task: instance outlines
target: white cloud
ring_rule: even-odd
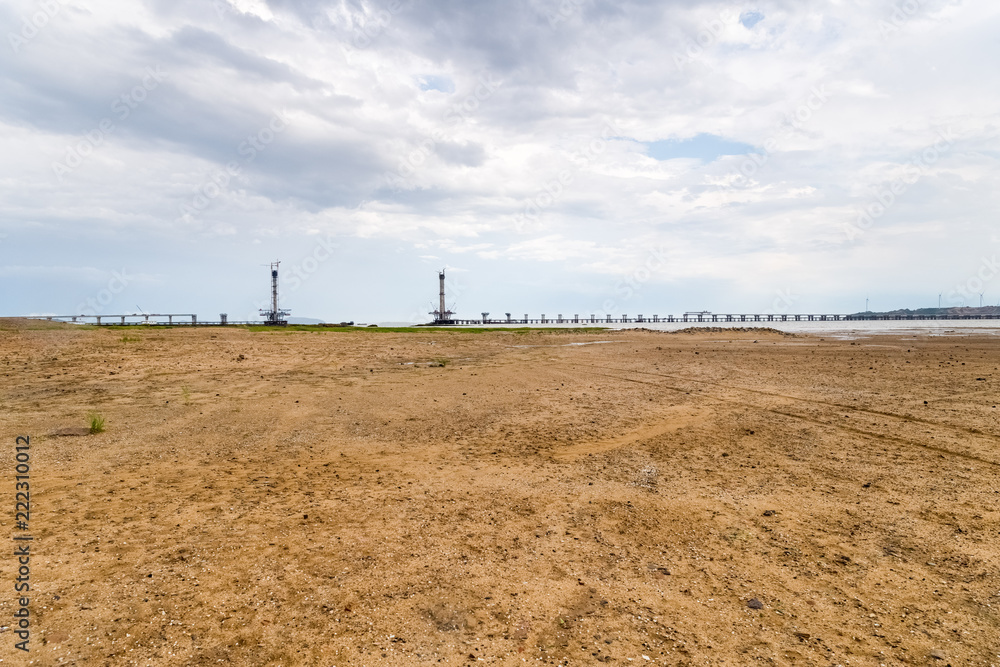
[[[626,272],[655,244],[684,250],[652,280],[704,285],[705,299],[752,288],[769,292],[788,283],[833,308],[860,282],[878,282],[890,296],[947,287],[993,233],[1000,119],[1000,87],[985,62],[996,56],[1000,8],[990,5],[926,0],[915,15],[894,19],[892,5],[773,0],[751,7],[698,3],[590,2],[550,25],[557,2],[350,2],[237,0],[206,3],[151,1],[128,4],[100,2],[66,6],[18,50],[0,54],[0,231],[18,266],[85,265],[73,252],[85,247],[88,266],[114,267],[137,256],[165,274],[179,252],[177,284],[226,284],[222,274],[232,264],[258,265],[261,251],[299,253],[318,235],[358,240],[373,252],[365,266],[400,283],[411,280],[396,258],[405,247],[415,263],[461,261],[488,294],[502,291],[508,265],[536,266],[555,300],[564,275],[576,290],[606,291],[609,275]],[[960,138],[862,237],[849,242],[841,229],[948,127]],[[639,142],[691,138],[704,133],[759,147],[758,160],[747,169],[747,158],[653,160]],[[116,128],[61,182],[51,168],[109,116]],[[110,104],[136,87],[146,68],[160,66],[167,76],[124,120],[114,116]],[[178,211],[234,159],[241,167],[196,216],[181,217]],[[39,310],[58,297],[51,284],[21,278],[18,310]],[[247,159],[245,148],[277,112],[289,125]],[[18,0],[0,6],[6,24],[17,26],[37,5]],[[931,268],[911,261],[933,250],[940,253]],[[959,224],[963,230],[942,246],[938,234]],[[192,309],[210,299],[189,287]],[[322,315],[328,300],[298,306]],[[391,304],[395,296],[371,295],[366,303]],[[248,286],[233,301],[259,292]],[[840,283],[825,276],[851,274]]]

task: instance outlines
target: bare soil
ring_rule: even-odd
[[[0,632],[0,658],[9,665],[392,665],[497,663],[728,665],[1000,665],[1000,345],[994,336],[882,336],[847,339],[755,331],[670,334],[638,331],[496,333],[251,331],[239,328],[101,329],[0,320],[0,488],[6,496],[0,525],[14,535],[14,437],[31,436],[31,654],[16,651],[13,629]],[[0,557],[0,625],[13,627],[15,557]],[[60,429],[86,429],[90,412],[106,418],[103,433],[60,438]]]

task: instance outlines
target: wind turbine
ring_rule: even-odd
[[[980,293],[980,307],[984,306],[983,305],[984,299],[984,293]]]

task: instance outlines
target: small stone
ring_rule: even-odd
[[[937,660],[946,660],[945,656],[943,652],[939,650],[932,650],[929,655],[932,659]]]
[[[768,517],[774,516],[777,513],[773,510],[767,510],[763,512],[763,516]]]
[[[764,605],[759,599],[753,598],[747,602],[747,607],[751,609],[760,610],[758,609],[763,609]]]

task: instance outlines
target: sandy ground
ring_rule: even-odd
[[[253,332],[234,328],[114,330],[0,321],[3,528],[14,537],[14,440],[31,435],[31,654],[17,652],[12,629],[0,632],[2,663],[50,665],[349,665],[595,663],[693,665],[1000,665],[1000,338],[970,336],[879,336],[852,340],[753,332],[650,333],[641,331],[522,333]],[[14,547],[0,561],[2,626],[14,625]],[[91,410],[106,417],[106,431],[81,437],[54,437],[56,429],[85,426]]]

